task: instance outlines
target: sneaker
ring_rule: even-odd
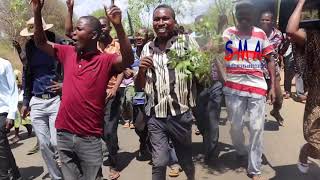
[[[305,163],[298,162],[297,165],[298,168],[301,173],[306,174],[308,172],[309,168],[309,164],[305,164]]]
[[[170,166],[169,176],[172,177],[178,177],[182,171],[181,167],[179,165],[175,164],[175,165]]]

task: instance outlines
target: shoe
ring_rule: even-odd
[[[271,112],[270,110],[270,115],[274,117],[277,121],[279,125],[279,126],[283,126],[284,122],[284,120],[279,111],[276,111],[272,110]]]
[[[199,130],[197,128],[195,131],[195,135],[197,135],[197,136],[201,134]]]
[[[309,164],[305,164],[305,163],[298,162],[297,165],[298,168],[301,173],[306,174],[308,172],[309,168]]]
[[[118,171],[114,169],[110,168],[109,175],[110,180],[117,180],[120,176],[120,175],[119,171]]]
[[[37,143],[37,145],[33,147],[34,148],[27,152],[29,153],[26,155],[31,155],[37,153],[39,150],[39,146]]]
[[[135,129],[135,128],[134,124],[130,124],[130,129]]]

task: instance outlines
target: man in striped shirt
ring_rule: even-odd
[[[238,26],[228,28],[223,32],[223,37],[226,42],[226,66],[227,76],[223,91],[224,91],[229,120],[231,121],[231,136],[233,144],[237,152],[239,159],[244,159],[248,156],[248,172],[253,180],[257,180],[261,179],[262,139],[263,135],[265,106],[267,90],[267,84],[264,77],[262,69],[262,56],[268,63],[268,68],[271,78],[271,89],[269,93],[269,98],[274,102],[274,80],[275,76],[274,61],[270,61],[271,55],[273,51],[273,47],[269,42],[267,37],[263,30],[253,26],[253,11],[254,7],[250,1],[241,1],[236,6],[236,15],[238,22]],[[243,125],[244,119],[246,113],[248,113],[250,127],[249,128],[250,134],[249,153],[244,144],[245,141],[243,131]]]
[[[141,62],[135,84],[137,89],[143,89],[147,96],[147,103],[145,109],[147,117],[147,122],[152,148],[152,157],[153,161],[152,174],[152,180],[162,180],[166,179],[166,167],[169,161],[169,138],[172,141],[180,164],[187,176],[188,180],[194,180],[194,166],[192,161],[191,138],[193,116],[190,107],[195,107],[195,102],[193,94],[195,87],[193,82],[184,71],[169,67],[170,58],[167,52],[174,51],[181,53],[185,52],[185,49],[198,48],[196,44],[185,35],[177,35],[174,30],[176,24],[174,11],[170,6],[164,5],[159,5],[155,10],[153,14],[153,27],[157,37],[155,40],[150,42],[145,45],[141,55]]]

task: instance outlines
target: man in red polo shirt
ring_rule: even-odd
[[[114,6],[107,10],[106,14],[110,21],[114,25],[120,45],[122,57],[114,54],[100,53],[97,49],[97,43],[101,30],[101,24],[97,18],[90,16],[81,17],[76,24],[76,29],[73,33],[72,39],[75,41],[75,46],[59,45],[48,42],[44,33],[41,17],[41,10],[43,6],[43,1],[39,0],[32,0],[35,22],[35,34],[34,39],[38,48],[50,55],[57,57],[64,67],[64,85],[62,91],[62,100],[56,122],[58,147],[59,154],[62,162],[62,171],[64,179],[73,180],[81,179],[90,180],[94,180],[98,171],[102,164],[102,151],[101,138],[103,130],[103,119],[107,84],[112,75],[118,72],[122,72],[124,68],[129,67],[133,62],[134,58],[129,40],[126,35],[121,22],[121,12],[119,8]]]

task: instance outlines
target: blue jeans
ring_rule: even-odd
[[[103,161],[102,156],[102,143],[101,138],[90,136],[81,137],[77,135],[64,131],[58,131],[57,136],[58,150],[62,164],[62,167],[61,167],[64,179],[67,180],[95,180],[97,176],[99,170],[102,165]]]
[[[219,134],[219,123],[221,108],[221,102],[223,98],[223,94],[222,90],[223,86],[221,82],[217,81],[210,88],[206,88],[202,90],[197,99],[196,116],[198,128],[203,136],[203,142],[205,154],[206,158],[210,158],[213,154],[216,149],[218,144]]]
[[[53,180],[57,180],[62,179],[62,174],[58,167],[57,162],[58,154],[56,149],[57,143],[55,123],[58,111],[60,104],[60,96],[55,97],[50,99],[43,99],[35,97],[32,97],[30,104],[31,111],[30,112],[30,117],[32,121],[32,125],[36,135],[39,141],[39,145],[41,153],[49,172]]]

